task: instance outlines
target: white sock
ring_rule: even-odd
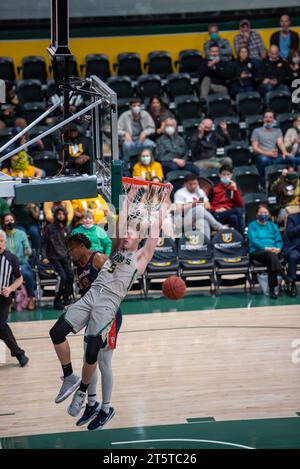
[[[102,388],[102,403],[101,410],[108,414],[110,408],[110,404],[113,384],[113,379],[112,368],[111,363],[113,354],[113,350],[107,349],[109,350],[103,350],[101,349],[98,355],[98,363],[101,374]]]

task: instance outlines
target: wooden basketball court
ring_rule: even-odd
[[[149,427],[183,426],[183,432],[194,423],[202,423],[201,431],[205,422],[224,422],[289,418],[296,426],[296,436],[300,445],[300,420],[296,413],[300,411],[300,364],[292,361],[293,342],[300,337],[300,324],[299,305],[196,311],[187,311],[125,315],[113,361],[114,385],[112,404],[117,414],[102,432],[86,432],[84,427],[76,428],[74,419],[67,414],[66,409],[71,398],[58,405],[53,402],[61,384],[59,379],[61,371],[48,334],[54,320],[22,322],[13,323],[12,327],[18,340],[30,358],[30,364],[22,370],[7,353],[7,362],[0,365],[0,434],[3,446],[28,444],[28,439],[2,438],[39,435],[39,447],[48,447],[50,434],[66,433],[69,447],[90,447],[92,440],[100,448],[112,443],[108,437],[116,429],[136,430],[138,436],[129,441],[146,440],[142,437]],[[83,350],[83,334],[70,337],[74,370],[79,373],[81,369]],[[238,445],[240,441],[233,441],[230,431],[226,429],[227,442]],[[84,433],[82,440],[74,435],[78,432]],[[99,399],[101,399],[101,383],[99,379]],[[183,436],[177,447],[182,447]]]

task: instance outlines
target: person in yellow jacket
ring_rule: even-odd
[[[98,225],[98,224],[103,225],[107,222],[106,217],[109,212],[109,208],[106,202],[102,196],[100,195],[96,198],[80,199],[72,200],[72,204],[74,211],[74,215],[78,217],[78,216],[82,216],[85,211],[89,210],[93,213],[95,224]]]
[[[161,182],[164,180],[164,176],[162,167],[161,163],[155,161],[152,152],[148,149],[144,149],[140,154],[138,163],[134,164],[132,177],[140,177],[148,181],[152,181]]]

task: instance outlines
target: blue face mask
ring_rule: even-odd
[[[226,185],[230,183],[231,181],[230,179],[225,177],[221,177],[220,180],[222,184]]]
[[[257,218],[259,221],[264,223],[268,221],[269,220],[269,216],[267,215],[261,214],[257,216]]]
[[[210,36],[212,40],[217,40],[219,36],[218,37],[218,33],[214,32],[216,33],[211,33]]]
[[[271,129],[276,127],[278,125],[276,124],[278,123],[274,122],[269,124],[264,124],[264,127],[268,129]]]

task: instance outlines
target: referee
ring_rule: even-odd
[[[21,367],[23,367],[27,364],[29,360],[24,351],[18,345],[12,331],[7,323],[8,316],[12,298],[12,293],[16,291],[16,289],[22,285],[23,279],[17,257],[6,250],[6,235],[4,231],[0,230],[0,339],[3,340],[11,352],[11,356],[16,357],[19,362]]]

